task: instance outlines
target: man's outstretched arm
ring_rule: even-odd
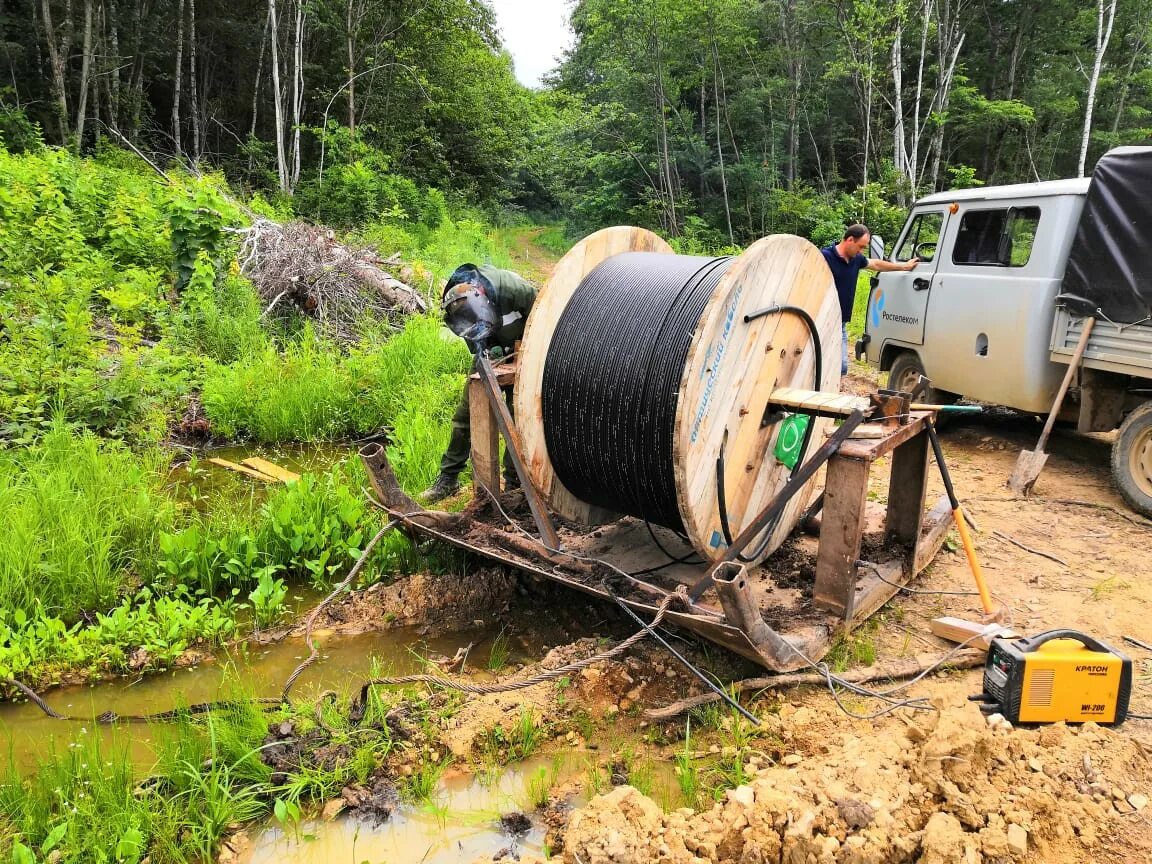
[[[873,259],[869,258],[867,261],[866,269],[877,272],[912,271],[919,263],[919,258],[913,258],[905,262],[897,263],[890,262],[883,259]]]

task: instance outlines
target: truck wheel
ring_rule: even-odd
[[[1147,516],[1152,516],[1152,401],[1143,404],[1129,414],[1121,424],[1119,434],[1112,448],[1111,464],[1114,481],[1121,495],[1133,509]]]
[[[888,389],[910,392],[915,387],[920,375],[926,374],[922,363],[918,355],[912,351],[903,351],[896,357],[891,366],[887,385]],[[930,387],[917,401],[934,404],[953,404],[959,397],[955,394]]]

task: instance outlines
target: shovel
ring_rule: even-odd
[[[1095,322],[1095,317],[1089,317],[1084,320],[1082,332],[1035,449],[1021,452],[1013,472],[1007,482],[1008,487],[1018,495],[1028,495],[1047,461],[1048,456],[1044,449],[1072,379],[1080,363]]]

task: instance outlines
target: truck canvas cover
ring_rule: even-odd
[[[1152,268],[1147,247],[1152,225],[1152,147],[1125,147],[1112,150],[1101,158],[1094,169],[1085,204],[1071,249],[1059,297],[1072,312],[1084,315],[1099,315],[1116,323],[1138,323],[1152,317]]]

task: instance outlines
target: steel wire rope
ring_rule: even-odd
[[[673,460],[673,435],[679,391],[690,344],[704,310],[733,259],[632,252],[611,257],[587,274],[558,320],[545,361],[542,391],[542,415],[546,445],[557,477],[578,499],[682,532],[684,528],[677,501]]]

